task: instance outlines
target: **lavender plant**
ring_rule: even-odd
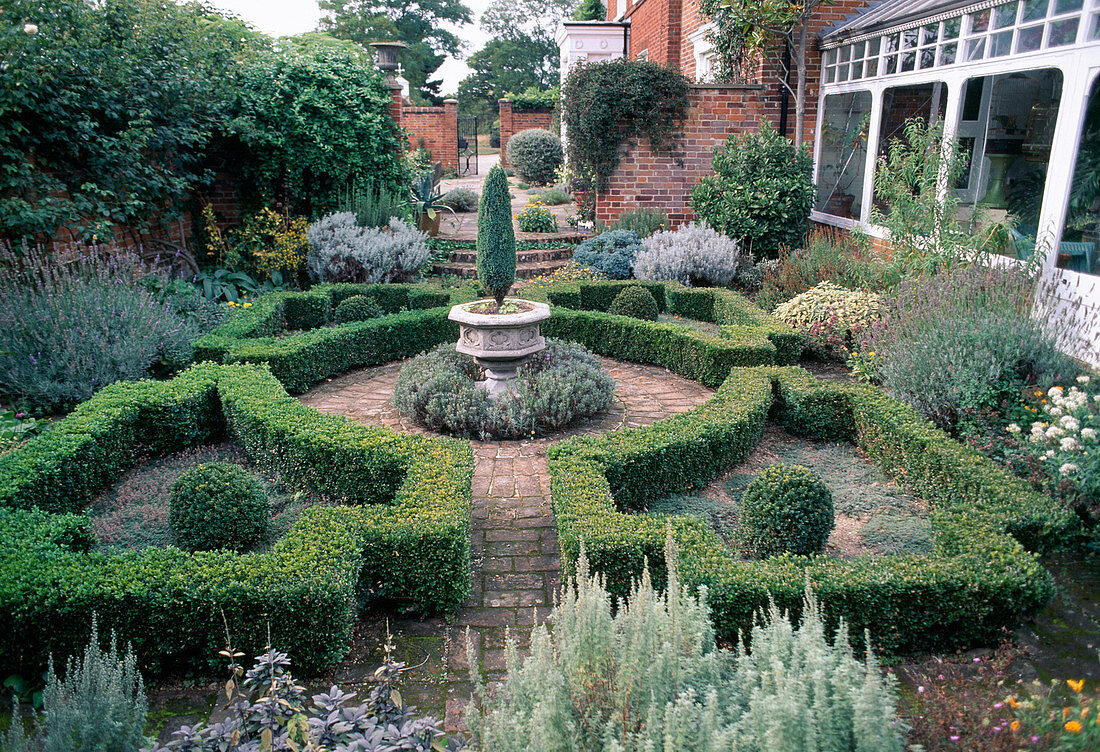
[[[689,286],[726,286],[730,284],[745,261],[742,257],[739,244],[734,240],[713,230],[704,223],[691,223],[673,231],[656,232],[643,241],[645,249],[635,255],[633,271],[635,277],[642,280],[673,280]]]
[[[310,225],[306,232],[310,247],[307,263],[307,271],[311,279],[320,282],[355,282],[370,283],[407,281],[417,276],[428,261],[430,252],[426,242],[427,236],[398,218],[391,218],[387,226],[382,228],[360,226],[352,212],[341,212],[327,215]]]
[[[138,379],[149,375],[154,365],[162,362],[175,369],[191,361],[190,341],[205,328],[173,299],[165,299],[145,288],[140,281],[145,273],[135,257],[123,254],[104,256],[96,248],[69,260],[52,259],[43,249],[27,249],[18,254],[7,248],[0,256],[0,391],[27,408],[42,411],[56,411],[90,397],[95,391],[115,381]]]
[[[513,639],[507,645],[507,678],[497,692],[490,694],[475,674],[476,698],[467,708],[467,722],[480,749],[496,752],[526,752],[533,749],[596,752],[751,750],[755,752],[817,752],[821,751],[900,752],[903,748],[901,728],[896,718],[894,680],[883,676],[870,650],[862,662],[854,656],[843,622],[830,643],[819,604],[808,587],[801,625],[796,626],[773,605],[734,652],[716,646],[703,587],[696,598],[678,579],[678,552],[670,535],[665,552],[669,575],[667,591],[656,593],[647,572],[627,600],[615,607],[599,576],[590,572],[583,548],[575,577],[550,615],[553,631],[542,625],[532,629],[531,655],[520,663]]]

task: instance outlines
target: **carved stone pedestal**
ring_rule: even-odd
[[[541,302],[512,300],[527,309],[509,314],[484,314],[469,312],[468,308],[493,303],[485,300],[453,306],[448,317],[460,324],[460,332],[456,350],[472,356],[486,372],[487,380],[481,383],[493,398],[508,391],[508,382],[515,379],[517,369],[533,354],[545,349],[545,341],[540,332],[540,323],[550,317],[549,306]]]

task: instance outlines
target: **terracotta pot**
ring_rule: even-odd
[[[439,235],[440,224],[442,216],[442,210],[437,210],[433,219],[426,211],[419,214],[418,221],[418,229],[432,237]]]

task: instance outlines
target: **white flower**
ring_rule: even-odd
[[[1054,452],[1053,450],[1049,450],[1040,455],[1040,459],[1045,461],[1049,459],[1053,456]]]
[[[1066,415],[1059,420],[1059,425],[1068,431],[1077,431],[1080,427],[1078,420],[1074,417],[1070,415]]]
[[[1052,439],[1058,439],[1062,438],[1065,434],[1064,430],[1057,426],[1051,426],[1046,430],[1045,434],[1047,438]]]
[[[1055,386],[1048,389],[1047,396],[1052,399],[1056,397],[1061,397],[1064,390],[1059,386]]]
[[[1070,463],[1065,463],[1060,467],[1059,472],[1062,474],[1067,474],[1071,472],[1076,472],[1078,469],[1077,465]]]
[[[1015,423],[1011,423],[1005,428],[1008,433],[1016,435],[1021,433],[1021,429],[1019,425]]]
[[[1093,401],[1098,404],[1100,404],[1100,394],[1097,394],[1093,396]]]
[[[1059,449],[1064,452],[1070,452],[1079,449],[1081,446],[1075,437],[1067,437],[1060,440]]]
[[[1097,432],[1095,428],[1087,427],[1080,430],[1082,431],[1080,433],[1082,439],[1089,440],[1096,440],[1097,436]]]
[[[1056,407],[1051,407],[1047,409],[1047,413],[1053,417],[1059,417],[1063,415],[1063,411],[1062,408],[1055,406]]]
[[[1090,377],[1087,375],[1081,375],[1076,378],[1077,383],[1084,385],[1090,383]]]
[[[36,24],[32,23],[26,23],[23,28],[24,33],[31,35],[37,34],[39,28]]]
[[[1040,443],[1044,440],[1044,436],[1041,432],[1039,433],[1034,433],[1029,437],[1030,443]]]

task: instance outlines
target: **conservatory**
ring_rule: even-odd
[[[870,224],[875,162],[892,140],[901,138],[905,122],[914,116],[942,127],[946,136],[955,138],[966,158],[955,186],[961,213],[1009,227],[1010,241],[1002,251],[1017,258],[1043,264],[1045,276],[1057,286],[1059,299],[1077,310],[1076,319],[1088,341],[1099,337],[1084,309],[1100,300],[1100,0],[1020,0],[978,3],[955,0],[887,0],[822,34],[823,60],[815,154],[816,202],[814,220],[844,227],[861,226],[874,236],[884,231]]]

